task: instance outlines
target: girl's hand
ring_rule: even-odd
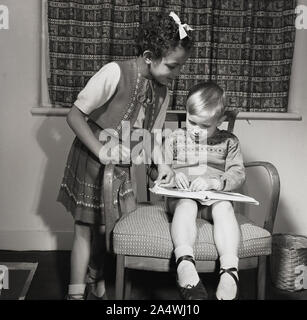
[[[210,190],[214,188],[214,183],[213,179],[205,179],[201,177],[199,177],[192,181],[192,182],[190,186],[190,191],[195,191],[193,192],[201,191],[205,191]]]
[[[189,180],[185,174],[181,172],[179,172],[175,174],[175,179],[176,187],[179,189],[188,189],[189,187]]]
[[[155,183],[164,187],[172,187],[173,185],[174,172],[170,166],[169,165],[161,164],[159,165],[158,166],[158,176],[155,182]]]
[[[127,163],[131,162],[130,161],[130,149],[121,144],[117,144],[111,149],[113,150],[104,150],[102,149],[99,155],[100,162],[103,164],[113,163],[114,164],[118,164],[122,162]]]

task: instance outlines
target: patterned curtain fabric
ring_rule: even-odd
[[[212,80],[220,84],[226,91],[228,97],[227,106],[228,110],[271,112],[287,112],[288,94],[295,35],[295,12],[296,0],[167,0],[54,0],[48,2],[49,48],[50,65],[49,92],[53,106],[71,107],[78,93],[86,84],[90,77],[108,62],[135,57],[134,41],[141,23],[149,19],[150,13],[155,11],[168,12],[173,11],[178,14],[182,22],[190,24],[194,31],[195,44],[192,55],[182,70],[180,77],[173,83],[170,109],[183,111],[188,89],[199,81]]]

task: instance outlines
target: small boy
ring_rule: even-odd
[[[165,162],[171,164],[175,174],[172,184],[179,188],[188,189],[192,191],[213,190],[233,191],[241,186],[245,179],[245,171],[238,138],[230,132],[217,129],[225,119],[225,95],[223,89],[215,83],[209,82],[199,84],[191,88],[187,98],[186,128],[174,131],[165,141]],[[228,201],[221,201],[213,203],[210,210],[203,210],[207,207],[192,199],[167,198],[169,212],[174,213],[171,228],[171,234],[174,245],[174,250],[177,266],[177,282],[181,296],[185,299],[194,300],[207,299],[207,293],[196,271],[193,248],[197,234],[196,221],[199,210],[203,217],[213,221],[213,236],[220,259],[220,279],[216,294],[218,300],[238,299],[238,252],[240,237],[240,229],[235,216],[232,203]]]

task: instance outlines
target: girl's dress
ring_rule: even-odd
[[[96,138],[99,139],[102,129],[112,129],[116,137],[121,141],[123,124],[129,122],[131,128],[144,128],[151,132],[155,129],[161,129],[164,123],[169,100],[168,88],[142,76],[138,70],[137,59],[118,62],[111,62],[100,69],[89,81],[85,87],[79,94],[75,104],[88,118],[88,123]],[[103,180],[104,166],[94,154],[76,137],[69,153],[67,162],[57,201],[61,202],[77,221],[90,224],[104,224],[103,203]],[[130,212],[136,209],[136,203],[132,185],[133,179],[128,168],[116,167],[113,180],[114,192],[119,191],[119,201],[124,212]],[[113,203],[117,205],[117,200]]]

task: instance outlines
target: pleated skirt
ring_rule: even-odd
[[[72,146],[70,150],[65,168],[64,174],[57,199],[57,201],[63,204],[67,211],[71,213],[75,221],[90,224],[105,224],[103,190],[103,176],[105,167],[93,153],[76,137],[73,142]],[[114,203],[118,209],[126,213],[133,212],[136,208],[136,199],[133,190],[130,175],[129,168],[123,168],[115,167],[113,182],[113,192],[119,192],[119,197],[114,199]],[[96,138],[101,130],[94,122],[88,122]]]

